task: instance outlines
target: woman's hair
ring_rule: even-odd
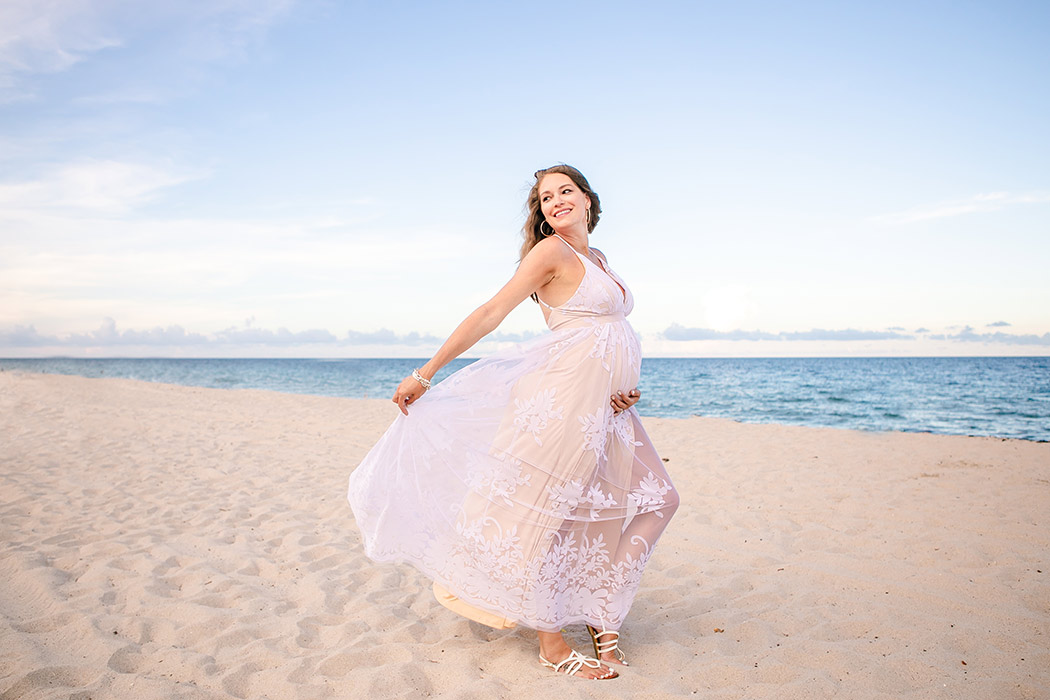
[[[554,173],[560,173],[569,177],[573,182],[590,200],[588,232],[592,232],[597,224],[600,216],[601,208],[598,195],[591,188],[587,180],[580,171],[570,165],[560,164],[551,167],[539,170],[535,174],[535,182],[529,192],[526,204],[527,217],[523,229],[523,235],[524,239],[519,256],[519,261],[523,259],[534,246],[553,232],[548,223],[546,228],[549,233],[544,234],[540,227],[545,221],[539,199],[539,186],[544,176]]]

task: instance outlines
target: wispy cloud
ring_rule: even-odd
[[[223,343],[239,345],[294,345],[324,343],[334,343],[338,341],[337,337],[325,329],[312,329],[296,332],[292,332],[285,328],[280,328],[275,331],[261,328],[247,328],[243,329],[229,328],[215,334],[211,337],[205,339],[204,343]]]
[[[87,347],[133,345],[152,345],[181,346],[207,343],[208,339],[203,335],[189,332],[177,325],[141,330],[130,329],[122,331],[117,329],[115,321],[108,317],[97,330],[84,334],[73,334],[63,338],[39,336],[39,340],[49,340],[44,345],[54,344],[75,347]],[[31,331],[35,333],[35,329],[29,327]]]
[[[0,329],[0,348],[40,347],[61,344],[58,338],[51,336],[44,336],[37,332],[33,325],[16,325],[5,329]]]
[[[778,334],[759,331],[746,331],[742,330],[724,331],[702,328],[693,328],[685,327],[675,323],[668,327],[663,333],[664,337],[670,340],[686,341],[691,340],[776,340],[780,338]]]
[[[0,348],[45,347],[91,347],[125,345],[155,345],[178,346],[201,344],[208,342],[207,338],[199,334],[187,333],[181,326],[159,327],[143,331],[131,330],[119,331],[113,319],[105,319],[99,328],[92,332],[62,336],[40,334],[33,326],[18,325],[5,329],[0,329]]]
[[[24,215],[28,212],[46,212],[49,216],[64,213],[90,212],[110,215],[123,213],[147,201],[166,188],[203,177],[205,173],[182,171],[147,164],[98,159],[86,159],[57,167],[34,179],[12,182],[0,183],[0,217]]]
[[[667,340],[685,341],[692,340],[733,340],[748,341],[765,340],[788,341],[837,341],[914,339],[913,335],[890,331],[871,331],[852,329],[833,330],[817,329],[795,332],[769,332],[756,330],[750,331],[743,330],[721,331],[703,328],[690,328],[677,324],[673,324],[662,333]]]
[[[1005,321],[997,321],[992,323],[987,324],[986,327],[1008,327],[1012,325]]]
[[[59,72],[68,69],[92,53],[120,45],[121,41],[102,25],[102,15],[118,8],[121,3],[94,2],[90,0],[7,0],[0,5],[0,102],[31,96],[17,87],[19,75]]]
[[[419,345],[440,343],[441,339],[429,334],[423,335],[416,332],[412,332],[405,334],[399,334],[387,329],[381,329],[373,332],[364,332],[352,330],[348,331],[346,338],[347,342],[354,345]]]
[[[86,348],[109,348],[125,346],[168,347],[264,346],[273,347],[311,345],[340,345],[347,346],[384,345],[431,346],[443,340],[433,335],[411,332],[402,334],[386,329],[370,332],[350,330],[341,338],[325,329],[309,329],[301,331],[291,331],[283,327],[275,330],[249,327],[242,328],[232,327],[210,334],[205,334],[188,331],[181,325],[143,329],[118,329],[115,319],[106,318],[95,331],[60,336],[40,334],[33,325],[17,325],[0,331],[0,348],[51,347]],[[489,336],[488,340],[501,340]]]
[[[100,352],[143,354],[168,353],[209,356],[215,353],[226,356],[275,355],[291,352],[319,353],[336,356],[354,354],[361,351],[388,354],[391,348],[422,354],[430,353],[440,345],[442,337],[415,332],[399,333],[386,328],[373,331],[348,330],[341,336],[321,327],[296,331],[282,327],[275,329],[255,328],[250,318],[244,327],[231,327],[212,333],[195,332],[178,325],[120,329],[113,318],[105,318],[97,329],[88,332],[65,334],[40,333],[33,325],[14,325],[0,328],[0,357],[7,351],[15,355],[42,351],[78,354],[96,354]],[[776,341],[790,343],[794,341],[896,341],[920,340],[917,336],[884,331],[814,329],[800,332],[726,331],[686,327],[674,323],[662,333],[663,339],[673,341]],[[1042,334],[981,333],[968,326],[957,332],[925,335],[921,340],[1041,347],[1050,347],[1050,332]],[[534,332],[514,333],[496,332],[484,338],[475,351],[488,352],[499,346],[493,343],[518,342],[540,335]]]
[[[703,328],[691,328],[673,323],[661,334],[666,340],[676,341],[715,340],[746,341],[867,341],[918,340],[921,333],[925,340],[992,343],[996,344],[1050,346],[1050,333],[1038,334],[1013,334],[1001,332],[978,333],[969,325],[954,333],[931,334],[928,328],[917,328],[913,334],[898,332],[896,328],[883,331],[860,330],[851,328],[838,330],[818,329],[796,332],[770,332],[757,330],[747,331],[743,330],[719,331]],[[1005,321],[988,324],[988,327],[1009,326]]]
[[[791,332],[783,332],[779,334],[782,339],[791,341],[800,340],[834,341],[881,340],[907,340],[914,339],[913,335],[891,331],[871,331],[848,328],[839,330],[813,329],[809,331]]]
[[[974,195],[967,199],[955,200],[919,206],[906,211],[881,215],[873,217],[869,220],[879,223],[904,224],[936,219],[953,217],[976,213],[997,211],[1012,206],[1024,204],[1050,203],[1050,192],[1013,193],[1009,192],[993,192]]]
[[[294,4],[294,0],[225,0],[211,1],[206,0],[195,3],[174,3],[185,26],[192,29],[188,34],[195,57],[208,60],[225,58],[231,55],[239,55],[252,44],[264,38],[271,26],[284,17]]]
[[[1033,334],[1012,334],[1000,332],[988,333],[976,333],[973,328],[967,326],[957,333],[951,334],[932,335],[928,337],[933,340],[951,340],[965,342],[975,342],[1017,345],[1029,345],[1050,346],[1050,332],[1041,335]]]
[[[116,49],[134,42],[140,34],[161,30],[175,50],[183,67],[239,57],[251,46],[264,38],[271,25],[280,20],[294,4],[294,0],[196,0],[138,3],[125,0],[5,0],[0,6],[0,102],[31,99],[34,95],[29,79],[34,75],[65,71],[105,49]],[[119,90],[102,99],[117,102],[122,95],[138,102],[145,93]],[[151,102],[159,95],[155,90],[149,94]]]

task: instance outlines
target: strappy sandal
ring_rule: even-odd
[[[555,672],[562,673],[572,676],[585,667],[596,669],[602,668],[602,664],[600,660],[584,656],[575,650],[571,650],[571,654],[557,664],[550,662],[540,655],[539,660],[543,666],[553,669]],[[617,678],[619,673],[609,667],[609,675],[598,676],[591,680],[603,680]]]
[[[626,661],[624,652],[618,647],[619,635],[618,631],[604,629],[604,623],[600,632],[594,627],[587,625],[586,626],[591,638],[595,653],[596,658],[601,659],[603,654],[613,652],[619,662],[626,667],[630,664]],[[604,642],[599,639],[606,635],[615,635],[612,639]]]

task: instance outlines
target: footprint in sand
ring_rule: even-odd
[[[128,645],[118,650],[111,655],[107,664],[109,668],[119,673],[125,673],[129,674],[136,673],[145,669],[149,665],[147,660],[141,653],[140,645]]]
[[[50,632],[54,630],[67,625],[78,619],[79,615],[75,613],[67,612],[37,618],[20,623],[16,623],[12,625],[15,630],[21,632],[35,634]]]
[[[87,686],[95,682],[102,672],[95,668],[75,666],[53,666],[37,669],[23,676],[0,696],[0,700],[19,700],[32,697],[52,697],[59,687],[74,688]]]

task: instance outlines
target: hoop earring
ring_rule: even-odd
[[[540,222],[539,229],[540,234],[544,237],[548,237],[554,234],[553,228],[544,220]],[[550,229],[549,233],[544,230],[545,224],[549,230]]]

